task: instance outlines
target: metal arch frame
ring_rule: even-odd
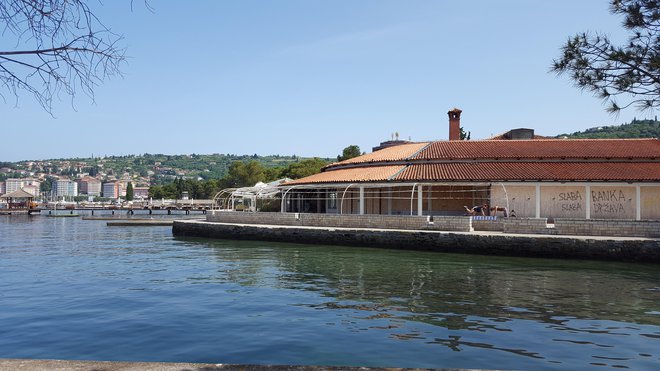
[[[354,183],[350,183],[345,189],[342,194],[342,197],[340,203],[339,214],[342,215],[343,213],[343,203],[345,195],[345,194],[350,187],[354,185]]]
[[[289,192],[290,191],[296,188],[306,187],[304,186],[306,185],[293,185],[295,186],[290,186],[282,196],[281,204],[281,208],[280,212],[283,213],[285,213],[285,203],[286,197]]]
[[[413,204],[415,188],[419,183],[415,182],[412,187],[410,199],[410,214],[412,217],[413,213]]]
[[[216,194],[213,198],[212,212],[214,209],[215,211],[214,207],[216,204],[220,204],[219,200],[222,200],[221,206],[222,205],[225,205],[227,200],[231,197],[232,197],[232,193],[237,189],[235,188],[226,188],[216,193]],[[220,197],[225,194],[227,194],[227,196],[223,198]],[[222,207],[219,207],[218,210],[222,210]]]

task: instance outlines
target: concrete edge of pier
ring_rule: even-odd
[[[235,370],[248,371],[308,371],[327,370],[350,371],[399,371],[408,370],[412,371],[419,370],[462,370],[460,369],[426,369],[412,368],[408,369],[402,368],[352,367],[312,366],[272,365],[246,365],[224,364],[189,363],[140,362],[85,361],[69,360],[40,360],[18,359],[0,359],[0,370],[13,370],[28,371],[47,370],[70,371],[85,371],[89,370],[100,371],[220,371],[231,371]]]
[[[549,258],[560,258],[602,260],[649,263],[660,263],[660,239],[637,237],[612,237],[520,234],[497,232],[451,232],[419,230],[296,226],[227,223],[185,220],[175,220],[173,224],[173,235],[183,237],[190,236],[223,239],[271,241],[280,242],[373,247],[458,253]]]
[[[129,220],[113,221],[109,221],[105,224],[108,226],[173,226],[173,220],[148,220],[144,219],[142,220]]]

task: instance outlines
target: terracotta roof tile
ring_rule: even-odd
[[[419,143],[414,143],[404,144],[386,148],[367,154],[343,161],[328,165],[327,168],[339,165],[344,165],[361,163],[382,162],[400,161],[408,158],[416,153],[429,144],[429,142],[421,142]]]
[[[405,167],[400,165],[389,165],[387,166],[378,166],[359,168],[340,169],[338,170],[324,172],[288,182],[282,185],[286,186],[300,184],[320,183],[359,182],[364,182],[385,181]]]
[[[484,162],[480,163],[452,163],[430,164],[412,164],[395,177],[395,181],[534,181],[538,180],[545,181],[660,181],[660,163],[656,162],[599,162],[585,163],[576,162],[572,163],[552,162]]]
[[[606,159],[615,158],[660,158],[660,142],[656,139],[589,139],[585,140],[567,139],[548,139],[544,140],[502,140],[460,141],[435,141],[412,159],[425,160],[450,159],[497,159],[501,158],[526,159],[602,158]]]

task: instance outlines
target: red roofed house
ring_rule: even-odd
[[[461,110],[449,110],[450,132],[448,141],[409,143],[389,147],[351,159],[326,166],[321,173],[286,183],[282,187],[283,199],[282,204],[284,212],[307,212],[357,214],[422,215],[464,215],[466,206],[487,204],[514,210],[517,217],[609,219],[660,219],[660,142],[656,139],[549,139],[536,136],[531,129],[517,129],[487,140],[461,141],[459,136]]]

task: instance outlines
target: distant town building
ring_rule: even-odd
[[[10,193],[18,190],[22,188],[24,179],[20,179],[8,178],[10,179],[6,179],[6,193]]]
[[[0,182],[0,195],[3,195],[7,193],[6,190],[5,182]]]
[[[92,196],[100,196],[102,189],[102,185],[101,181],[93,177],[84,177],[78,181],[79,187],[79,193],[82,194]]]
[[[30,189],[26,191],[31,193],[36,196],[38,195],[41,182],[35,179],[27,178],[23,178],[19,179],[15,178],[10,178],[5,181],[5,193],[10,193],[27,187]],[[31,192],[35,192],[36,188],[36,194]]]
[[[149,191],[150,187],[134,187],[134,199],[147,199],[149,196]]]
[[[59,197],[64,196],[69,197],[73,197],[78,196],[78,183],[72,180],[63,178],[56,181],[56,195]]]
[[[121,183],[117,181],[113,182],[111,182],[103,183],[102,190],[102,196],[106,198],[111,198],[116,199],[120,197],[121,193]]]
[[[21,189],[26,192],[36,197],[38,197],[40,193],[40,186],[32,185],[27,185],[21,188]]]

